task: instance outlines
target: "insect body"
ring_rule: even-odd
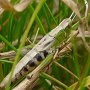
[[[30,69],[30,68],[34,69],[38,64],[40,62],[48,55],[48,48],[49,50],[55,41],[55,40],[54,36],[55,38],[59,32],[67,27],[71,21],[71,18],[66,18],[68,19],[63,20],[59,25],[46,35],[38,42],[39,43],[35,45],[32,50],[29,51],[18,63],[19,64],[17,64],[12,77],[12,82],[13,82],[17,81],[15,80],[18,79],[22,76],[23,76],[32,69]],[[5,88],[9,80],[10,74],[10,72],[4,79],[1,83],[0,86],[1,88]]]
[[[21,77],[22,77],[27,73],[33,70],[42,60],[46,58],[49,53],[47,53],[49,52],[45,50],[43,51],[42,51],[36,54],[34,58],[27,63],[20,71],[21,72],[19,72],[15,74],[15,78],[13,80],[12,78],[12,83],[13,83]]]

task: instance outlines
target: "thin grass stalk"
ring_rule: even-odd
[[[57,24],[57,23],[54,17],[47,4],[46,2],[45,5],[45,6],[50,14],[52,19],[53,19],[53,20],[56,26]]]
[[[41,76],[50,80],[54,81],[55,82],[60,86],[62,86],[68,90],[70,90],[68,86],[58,80],[51,76],[45,73],[41,73]]]
[[[1,35],[0,34],[0,39],[5,42],[8,46],[16,52],[17,52],[17,49],[6,39]]]
[[[45,36],[46,32],[37,14],[36,17],[36,21],[39,26],[40,30],[42,30],[42,32]],[[30,5],[30,10],[33,14],[34,10],[34,9],[32,5]]]
[[[79,78],[69,70],[57,62],[55,61],[53,62],[59,67],[63,69],[73,76],[78,80],[79,80]]]

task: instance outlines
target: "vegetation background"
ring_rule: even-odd
[[[54,47],[56,50],[59,46],[60,48],[62,47],[63,52],[60,52],[55,60],[51,61],[50,65],[45,66],[49,69],[43,70],[42,71],[39,75],[37,82],[33,83],[28,89],[29,90],[76,90],[90,90],[90,39],[90,0],[12,0],[9,2],[6,0],[0,0],[0,83],[10,71],[10,70],[14,71],[15,67],[15,66],[22,56],[19,55],[23,52],[23,56],[31,49],[32,49],[34,45],[36,45],[39,40],[54,28],[63,20],[66,18],[70,18],[69,17],[74,11],[74,17],[71,24],[66,28],[64,32],[60,33],[58,37],[57,38],[59,42],[59,44],[55,44]],[[17,84],[13,85],[9,84],[12,82],[9,82],[8,86],[7,84],[6,90],[10,90],[10,88],[14,90],[14,88]],[[68,45],[66,45],[67,40],[68,41]],[[25,51],[21,50],[25,49]]]

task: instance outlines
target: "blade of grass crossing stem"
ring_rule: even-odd
[[[1,35],[0,34],[0,39],[3,41],[11,48],[16,52],[17,52],[17,49],[13,46],[12,45],[12,44]]]
[[[21,50],[25,43],[27,36],[32,25],[34,21],[37,14],[41,8],[42,6],[45,2],[45,0],[40,0],[40,2],[37,6],[32,16],[28,25],[22,38],[22,42],[19,47],[18,51],[15,58],[15,61],[12,67],[10,75],[9,81],[7,85],[5,90],[9,90],[9,88],[12,78],[12,76],[14,72],[14,70],[19,58]]]
[[[49,54],[51,55],[48,55],[45,59],[38,67],[40,67],[42,69],[49,64],[52,60],[53,54]]]

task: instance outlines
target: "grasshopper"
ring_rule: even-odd
[[[71,20],[71,15],[70,18],[67,18],[62,21],[57,27],[52,30],[50,31],[52,32],[50,32],[43,37],[32,49],[32,50],[29,51],[17,64],[12,77],[12,83],[14,83],[23,76],[27,73],[33,70],[42,60],[46,58],[46,57],[50,52],[49,53],[50,49],[51,45],[52,46],[55,41],[55,38],[60,31],[64,29],[70,24]],[[10,76],[10,72],[4,79],[1,83],[0,86],[1,88],[5,88],[8,82]]]

